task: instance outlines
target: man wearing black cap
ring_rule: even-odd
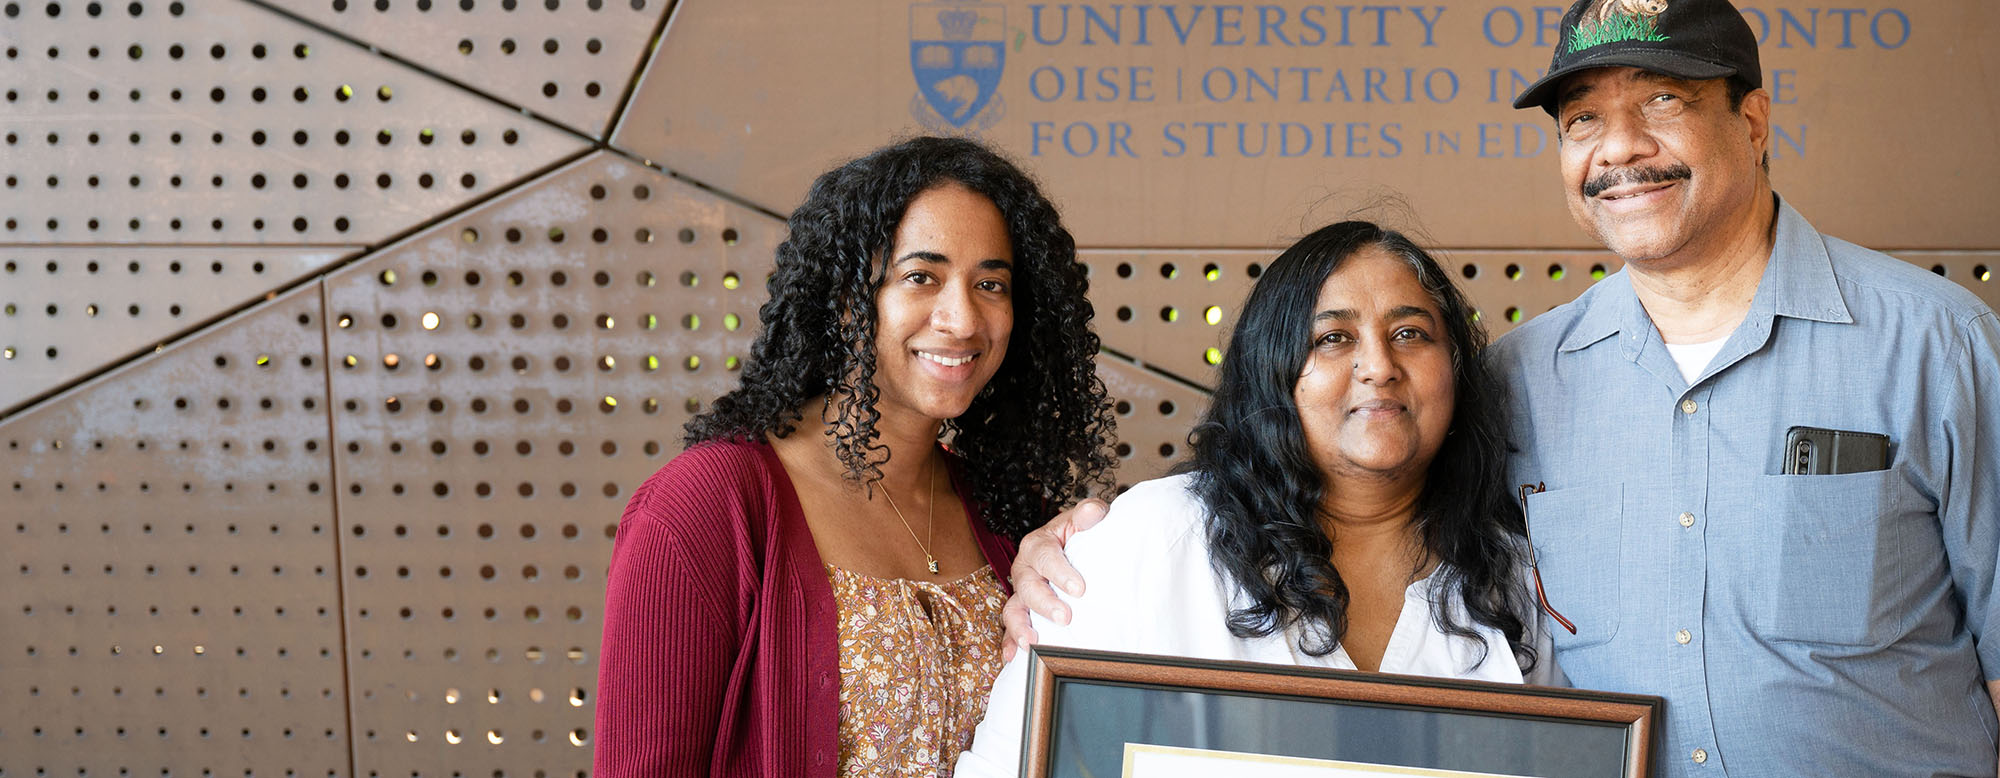
[[[1656,766],[1669,776],[1996,775],[2000,646],[2000,321],[1971,293],[1908,264],[1822,234],[1773,192],[1768,176],[1769,114],[1753,32],[1727,0],[1582,0],[1568,10],[1548,74],[1516,99],[1516,108],[1540,107],[1556,119],[1565,201],[1578,224],[1626,262],[1626,269],[1500,339],[1489,356],[1513,385],[1513,480],[1537,490],[1524,506],[1552,621],[1557,661],[1576,686],[1657,695],[1669,701]],[[1026,634],[1023,604],[1060,622],[1068,620],[1043,575],[1079,595],[1082,583],[1057,546],[1102,513],[1084,505],[1024,539],[1014,570],[1009,637]]]
[[[1658,764],[1670,775],[1995,775],[2000,665],[2000,602],[1994,571],[2000,548],[2000,328],[1992,311],[1963,289],[1908,264],[1821,234],[1773,192],[1768,175],[1769,113],[1753,32],[1726,0],[1582,0],[1569,9],[1548,73],[1514,101],[1515,108],[1540,107],[1555,118],[1565,199],[1576,223],[1627,262],[1626,269],[1500,340],[1490,356],[1514,385],[1513,479],[1542,488],[1525,505],[1548,602],[1576,627],[1555,630],[1557,660],[1577,686],[1662,695],[1669,702]]]

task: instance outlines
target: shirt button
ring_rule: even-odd
[[[1684,399],[1680,405],[1680,408],[1684,414],[1694,414],[1698,408],[1697,403],[1691,399]]]
[[[1685,645],[1691,642],[1692,636],[1690,630],[1682,629],[1675,634],[1675,639],[1680,644]]]
[[[1692,761],[1698,764],[1702,764],[1706,762],[1708,758],[1708,753],[1703,749],[1698,748],[1693,751],[1691,757]]]
[[[1690,512],[1684,512],[1679,515],[1678,520],[1681,526],[1685,528],[1692,526],[1695,520],[1695,516]]]

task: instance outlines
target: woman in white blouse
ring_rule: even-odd
[[[1034,627],[1047,645],[1551,685],[1563,682],[1523,573],[1526,567],[1523,516],[1505,484],[1505,445],[1497,383],[1480,358],[1487,340],[1463,295],[1431,257],[1402,234],[1352,220],[1319,229],[1287,250],[1266,269],[1238,316],[1210,407],[1191,435],[1191,457],[1170,477],[1139,483],[1115,501],[1102,523],[1068,540],[1069,561],[1090,584],[1084,597],[1063,597],[1073,616],[1065,626],[1035,616]],[[1001,671],[973,745],[956,763],[959,778],[1015,774],[1019,764],[1027,657],[1022,651]]]

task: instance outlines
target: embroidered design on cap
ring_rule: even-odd
[[[1670,37],[1657,32],[1656,17],[1667,10],[1668,0],[1600,0],[1593,8],[1582,15],[1576,26],[1571,29],[1568,53],[1575,53],[1604,44],[1627,41],[1665,41]]]

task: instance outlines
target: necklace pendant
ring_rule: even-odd
[[[933,574],[939,573],[939,566],[935,558],[927,554],[926,558],[929,572]]]

